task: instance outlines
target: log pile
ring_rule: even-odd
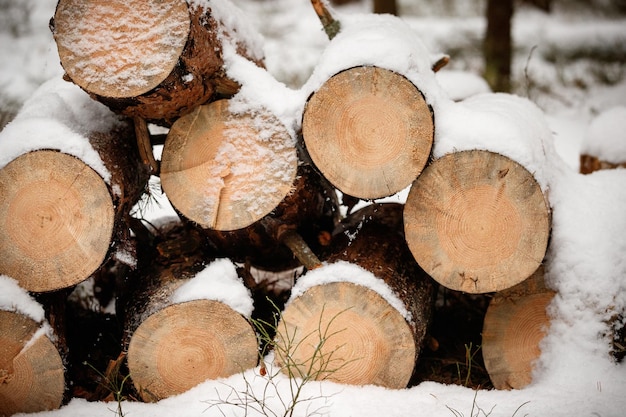
[[[547,248],[551,218],[545,196],[530,172],[511,159],[489,151],[457,152],[432,161],[436,117],[423,92],[404,74],[369,65],[342,70],[320,85],[303,108],[301,132],[294,132],[263,106],[236,113],[229,104],[240,86],[227,75],[222,55],[223,41],[233,42],[240,54],[261,67],[262,60],[205,6],[183,0],[147,1],[60,0],[51,25],[67,80],[80,87],[69,100],[59,100],[59,110],[46,113],[33,102],[0,135],[0,144],[24,139],[22,125],[52,120],[67,135],[77,136],[103,166],[52,142],[37,142],[0,167],[0,273],[16,280],[22,288],[40,297],[50,323],[64,322],[66,296],[77,284],[95,280],[116,296],[116,312],[124,324],[120,355],[112,354],[107,373],[127,368],[134,387],[132,398],[153,402],[184,391],[208,379],[229,376],[258,365],[259,348],[252,320],[273,316],[262,300],[269,295],[280,310],[275,332],[276,363],[291,377],[311,377],[349,384],[371,384],[400,389],[416,380],[416,366],[425,345],[437,345],[429,333],[438,285],[453,291],[477,294],[500,292],[526,281],[540,266]],[[69,385],[55,345],[23,347],[41,323],[33,323],[13,313],[0,312],[3,355],[0,361],[0,389],[19,375],[16,362],[26,352],[38,383],[53,375],[55,383],[33,384],[28,393],[17,392],[0,415],[58,407]],[[175,294],[209,267],[224,258],[234,263],[256,306],[253,317],[242,314],[219,297],[207,296],[180,301]],[[145,191],[150,174],[159,175],[163,189],[181,219],[175,226],[147,225],[130,212]],[[485,344],[493,346],[490,356],[502,357],[498,349],[517,342],[500,341],[503,325],[518,326],[496,297],[485,325]],[[286,272],[295,268],[306,271],[290,293],[272,294],[258,278],[258,271]],[[372,204],[351,213],[355,203],[392,195],[411,186],[406,204]],[[159,140],[148,132],[148,122],[168,128],[160,165],[151,152]],[[485,356],[494,375],[528,372],[522,363],[495,364]],[[97,112],[67,115],[76,96],[96,107]],[[115,121],[91,130],[85,116]],[[519,387],[523,383],[493,381],[498,388]],[[147,20],[157,30],[141,38]],[[521,347],[536,348],[536,335]],[[71,331],[59,325],[59,341]],[[544,298],[528,309],[542,311]],[[34,363],[54,364],[54,373]],[[312,364],[315,355],[333,359]],[[438,70],[446,61],[439,60],[428,71]],[[338,195],[348,209],[342,217]],[[56,82],[50,95],[64,89]],[[120,14],[130,14],[131,19],[117,21]],[[82,40],[99,39],[86,47]],[[318,340],[293,339],[312,336]]]

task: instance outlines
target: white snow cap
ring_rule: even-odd
[[[617,164],[626,162],[626,106],[617,106],[604,111],[594,118],[591,122],[581,144],[581,153],[594,156],[603,161]]]
[[[435,110],[436,129],[433,156],[439,158],[450,153],[468,150],[485,150],[501,154],[515,161],[523,166],[533,175],[544,190],[548,189],[550,159],[559,158],[554,148],[553,136],[542,111],[533,103],[527,99],[518,96],[502,93],[483,93],[457,103],[450,101],[439,103]]]
[[[403,302],[398,298],[390,287],[381,279],[377,277],[372,273],[357,265],[346,261],[339,261],[331,264],[327,264],[309,271],[298,279],[292,290],[290,298],[287,303],[288,304],[303,294],[309,289],[315,286],[320,285],[337,282],[347,282],[366,287],[377,293],[382,297],[404,317],[410,323],[412,320],[411,314],[406,308]]]
[[[365,15],[343,15],[339,17],[341,24],[341,30],[326,48],[312,75],[303,88],[311,92],[315,91],[328,79],[339,72],[353,67],[370,65],[394,71],[406,77],[424,94],[427,102],[431,104],[443,93],[436,81],[431,67],[435,57],[429,52],[419,36],[406,22],[395,16],[383,14],[367,14]]]
[[[40,323],[45,320],[45,313],[43,307],[29,295],[27,291],[19,286],[18,281],[5,275],[0,275],[0,310],[15,312],[31,318],[36,322]]]
[[[110,111],[106,106],[91,99],[88,94],[72,83],[65,81],[59,77],[46,82],[27,100],[15,119],[0,132],[0,169],[20,155],[36,150],[47,149],[56,150],[77,157],[92,168],[109,184],[111,175],[98,154],[89,143],[88,136],[96,132],[105,132],[120,124],[122,119]]]
[[[179,287],[171,296],[171,302],[178,303],[203,299],[219,301],[227,305],[245,317],[250,318],[254,307],[250,291],[246,288],[241,279],[237,274],[235,266],[229,259],[219,259],[210,263],[205,269],[200,272],[193,278]]]

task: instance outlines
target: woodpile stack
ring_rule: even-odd
[[[229,103],[241,86],[227,75],[222,54],[223,42],[232,42],[239,54],[262,67],[259,56],[213,13],[210,2],[176,0],[156,1],[60,0],[51,25],[67,80],[81,87],[51,83],[0,135],[0,144],[26,140],[23,132],[40,137],[0,167],[0,272],[37,296],[51,324],[63,322],[65,298],[77,284],[100,277],[117,298],[116,311],[125,326],[114,368],[125,360],[137,400],[154,401],[182,392],[209,378],[229,376],[258,365],[259,348],[252,320],[217,295],[201,295],[193,300],[175,295],[219,260],[233,262],[233,274],[247,289],[240,298],[254,300],[256,317],[278,313],[262,309],[267,291],[253,271],[305,270],[286,305],[287,294],[274,295],[273,305],[282,309],[275,330],[276,361],[296,377],[315,372],[314,378],[403,389],[409,384],[428,335],[438,284],[455,291],[479,294],[499,292],[524,282],[540,267],[547,248],[551,218],[545,196],[530,172],[510,158],[488,151],[457,152],[432,161],[436,122],[432,107],[411,77],[383,68],[364,64],[335,73],[312,94],[304,107],[300,137],[263,106],[236,113]],[[76,367],[60,342],[71,323],[53,326],[57,338],[41,338],[27,350],[24,346],[41,325],[12,312],[0,312],[0,347],[0,390],[16,380],[31,390],[12,394],[9,408],[0,408],[0,415],[58,407],[71,382],[63,367]],[[182,221],[173,226],[149,226],[129,214],[146,189],[150,174],[158,174],[164,191]],[[501,358],[503,325],[518,326],[515,318],[526,313],[504,312],[494,297],[494,310],[485,322],[485,344],[495,345],[490,355]],[[411,186],[406,204],[373,204],[351,213],[355,203],[392,195]],[[160,164],[153,158],[152,147],[160,141],[147,130],[149,122],[168,128]],[[498,375],[529,371],[512,359],[488,367]],[[86,151],[77,152],[63,145],[71,135]],[[38,383],[30,384],[18,369],[27,353],[28,376]],[[316,341],[295,340],[293,335],[323,339],[324,347],[315,351]],[[219,287],[220,274],[215,273],[204,287]],[[318,366],[310,364],[316,353],[329,360]],[[57,101],[58,109],[40,108],[37,103]],[[47,138],[51,123],[61,141]],[[541,312],[545,298],[527,308]],[[338,195],[349,209],[342,219]],[[431,73],[442,65],[442,60],[425,69]],[[520,387],[508,380],[497,387]],[[526,345],[536,348],[534,335]]]

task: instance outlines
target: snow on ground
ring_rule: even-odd
[[[557,13],[550,15],[524,9],[517,12],[513,31],[516,42],[515,75],[518,94],[531,100],[486,94],[485,85],[476,79],[480,69],[479,40],[484,26],[477,0],[441,3],[456,8],[452,16],[435,15],[433,6],[417,6],[407,0],[401,2],[401,10],[417,12],[402,19],[419,36],[430,53],[449,53],[453,61],[435,78],[443,81],[436,85],[426,78],[427,86],[442,89],[430,95],[446,116],[439,121],[436,148],[440,154],[462,146],[465,132],[475,146],[506,151],[539,173],[553,210],[552,238],[546,264],[548,285],[559,292],[547,311],[552,319],[531,384],[524,389],[510,391],[478,390],[429,382],[404,390],[339,385],[327,382],[312,382],[305,385],[295,415],[361,416],[573,416],[619,417],[626,408],[626,365],[613,363],[609,354],[609,321],[626,312],[626,170],[605,171],[583,176],[577,173],[580,148],[593,149],[598,143],[587,143],[602,135],[615,150],[602,148],[599,152],[620,153],[626,140],[622,118],[596,117],[626,103],[624,52],[626,41],[626,19],[595,14]],[[264,94],[245,84],[240,102],[284,100],[268,105],[285,122],[298,125],[297,115],[310,75],[342,63],[334,61],[318,67],[328,43],[308,0],[236,0],[265,38],[266,63],[271,77],[260,77]],[[122,407],[127,416],[228,416],[283,415],[293,382],[280,374],[271,379],[261,376],[258,368],[219,381],[208,381],[183,394],[152,404],[125,402]],[[53,11],[55,0],[30,0],[23,3],[33,8],[32,20],[19,36],[1,30],[0,54],[3,58],[0,64],[0,107],[22,103],[47,79],[60,73],[54,43],[43,24]],[[43,416],[111,416],[114,406],[75,399],[60,410],[37,414]],[[246,389],[266,398],[264,413],[223,404],[226,398],[234,400]],[[369,54],[366,47],[354,48],[332,56],[348,63]],[[357,3],[336,9],[349,20],[356,13],[367,11],[370,3]],[[586,52],[598,49],[605,55],[618,54],[623,58],[599,63]],[[260,74],[242,66],[233,70],[242,82]],[[458,104],[451,99],[470,96],[473,92],[484,93]],[[166,204],[152,216],[171,213]],[[420,72],[419,56],[409,70]],[[389,54],[377,56],[391,66]],[[390,200],[404,201],[405,191]],[[507,121],[508,109],[519,116]],[[376,48],[384,47],[384,40],[379,39]],[[358,25],[350,29],[358,36]]]

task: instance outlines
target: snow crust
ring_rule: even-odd
[[[412,322],[412,318],[410,312],[405,308],[404,304],[384,281],[370,272],[355,264],[343,261],[339,261],[331,264],[327,264],[309,271],[298,279],[291,292],[287,305],[297,298],[304,294],[307,290],[315,286],[338,282],[346,282],[351,283],[365,287],[377,293],[382,297],[404,317],[408,322]]]
[[[245,317],[249,319],[254,308],[250,291],[244,285],[242,280],[237,274],[235,265],[228,259],[219,259],[210,263],[205,269],[200,272],[193,278],[179,287],[171,296],[171,301],[175,303],[181,303],[189,301],[205,299],[218,301],[227,305]]]
[[[77,86],[60,78],[55,77],[41,85],[24,104],[16,117],[0,133],[0,168],[21,155],[35,150],[52,149],[77,157],[97,172],[109,184],[111,175],[99,155],[89,143],[89,135],[96,132],[105,132],[121,123],[121,119],[115,115],[105,106],[93,100]]]
[[[591,121],[584,137],[581,147],[581,153],[598,157],[599,160],[617,164],[626,162],[626,106],[617,106],[602,112]]]

